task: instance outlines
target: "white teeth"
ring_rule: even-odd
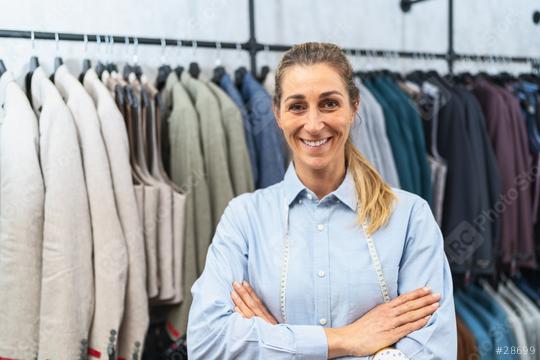
[[[327,139],[324,139],[316,141],[310,141],[302,139],[303,142],[307,145],[312,147],[316,147],[320,146],[324,144],[328,141],[329,138],[325,138]]]

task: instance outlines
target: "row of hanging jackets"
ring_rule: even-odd
[[[8,72],[3,74],[0,83],[3,108],[1,132],[0,176],[1,180],[0,207],[1,227],[0,250],[0,286],[3,290],[0,296],[0,356],[12,359],[64,359],[109,358],[132,359],[140,357],[148,323],[145,246],[132,178],[124,122],[108,90],[91,69],[80,83],[62,64],[49,79],[41,66],[27,75],[27,90],[30,102]]]
[[[540,194],[539,159],[540,140],[538,118],[538,85],[529,81],[515,79],[496,84],[485,76],[456,78],[450,81],[434,73],[413,73],[402,79],[384,72],[372,74],[362,74],[357,80],[361,97],[361,106],[351,132],[353,141],[361,151],[374,165],[389,184],[416,193],[428,201],[445,237],[445,249],[454,273],[467,275],[493,274],[497,261],[511,265],[514,270],[520,267],[535,268],[540,233],[534,229],[537,223]]]
[[[31,358],[46,359],[101,358],[138,359],[143,353],[145,336],[151,319],[166,323],[167,336],[174,340],[185,334],[191,300],[190,287],[203,270],[207,249],[222,212],[234,196],[279,182],[283,177],[289,157],[283,137],[273,117],[271,96],[262,84],[243,68],[236,71],[234,80],[221,68],[216,69],[212,82],[190,70],[161,68],[155,87],[142,73],[140,67],[127,65],[121,75],[114,65],[89,67],[87,61],[78,80],[60,61],[49,78],[40,66],[26,75],[26,96],[8,71],[2,75],[1,98],[3,106],[0,169],[1,195],[0,285],[17,290],[0,295],[0,312],[4,320],[0,325],[0,358],[17,359]]]
[[[457,318],[458,344],[458,359],[468,359],[472,357],[483,360],[503,358],[521,360],[533,360],[538,358],[538,351],[540,344],[540,287],[534,285],[522,276],[517,276],[512,279],[505,279],[494,286],[490,285],[486,280],[480,280],[479,284],[469,285],[462,289],[455,291],[454,296]]]

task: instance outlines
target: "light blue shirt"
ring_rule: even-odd
[[[299,180],[291,162],[283,181],[264,189],[241,195],[231,201],[223,214],[208,252],[205,268],[201,276],[192,286],[193,302],[190,310],[187,334],[188,355],[190,359],[328,359],[328,346],[323,327],[342,327],[353,322],[377,305],[384,302],[362,228],[357,225],[357,197],[352,176],[349,172],[337,190],[320,199]],[[443,248],[443,238],[428,204],[418,196],[398,189],[393,189],[398,199],[389,223],[372,235],[379,256],[391,299],[403,293],[425,286],[441,294],[440,307],[425,326],[396,343],[396,347],[415,360],[455,360],[457,356],[457,335],[450,269]],[[231,298],[232,282],[248,281],[279,324],[273,326],[257,316],[247,320],[234,311],[234,304]],[[287,323],[283,323],[281,304],[285,230],[288,215],[289,253],[285,283],[284,304]],[[368,359],[356,357],[346,359]]]

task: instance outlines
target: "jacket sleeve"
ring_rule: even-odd
[[[428,205],[424,200],[418,200],[413,208],[408,227],[406,243],[400,266],[398,282],[398,295],[426,286],[431,287],[433,293],[441,293],[440,305],[425,326],[398,341],[395,346],[411,359],[420,360],[455,360],[457,356],[457,333],[453,295],[452,279],[449,264],[444,251],[443,237]]]
[[[234,305],[231,298],[233,280],[240,282],[247,278],[248,245],[245,234],[249,226],[248,222],[250,218],[239,203],[243,196],[229,203],[218,225],[212,243],[209,247],[204,271],[191,288],[193,299],[189,315],[187,334],[188,357],[193,360],[202,359],[314,359],[327,359],[327,340],[323,328],[319,326],[278,324],[273,326],[257,316],[247,320],[234,311]]]

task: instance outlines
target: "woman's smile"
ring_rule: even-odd
[[[323,137],[325,138],[313,139],[300,138],[300,142],[306,150],[313,153],[313,152],[317,152],[317,153],[325,150],[329,147],[331,146],[333,137]]]

